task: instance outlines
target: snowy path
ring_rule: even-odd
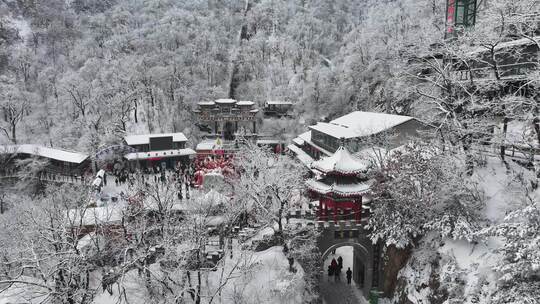
[[[347,285],[344,275],[342,275],[341,281],[334,282],[334,277],[329,281],[327,275],[324,275],[322,280],[320,284],[320,291],[323,299],[323,303],[330,304],[361,304],[368,303],[363,297],[362,293],[352,282],[351,285]]]
[[[361,290],[358,288],[353,279],[352,284],[348,286],[345,274],[346,269],[353,266],[353,249],[349,246],[341,247],[336,250],[336,254],[330,254],[324,262],[324,268],[325,270],[320,283],[320,291],[323,299],[323,303],[328,304],[366,304],[368,303],[364,298]],[[341,281],[336,281],[334,277],[329,278],[326,271],[327,268],[333,258],[338,258],[340,255],[343,259],[343,263],[344,269],[341,274]]]

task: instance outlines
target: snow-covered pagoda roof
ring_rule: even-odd
[[[216,102],[214,103],[221,104],[234,104],[238,102],[234,99],[218,99],[214,101]]]
[[[343,197],[347,197],[360,196],[365,194],[369,192],[371,187],[372,183],[371,181],[361,183],[341,184],[327,184],[319,180],[311,179],[306,182],[306,186],[311,190],[319,194],[325,195],[330,194],[334,194]]]
[[[140,145],[149,144],[150,142],[150,138],[168,137],[172,137],[173,142],[183,142],[188,141],[186,137],[183,133],[179,132],[177,133],[173,133],[153,134],[129,135],[124,138],[128,146],[129,145]]]
[[[236,105],[241,106],[250,106],[254,105],[254,102],[250,101],[238,101],[236,104]]]
[[[66,151],[48,147],[30,144],[23,144],[21,145],[12,145],[8,146],[0,147],[0,154],[25,154],[37,156],[55,160],[65,162],[79,164],[86,160],[89,156],[88,155],[79,153]]]
[[[370,163],[357,158],[352,155],[347,149],[342,146],[340,146],[337,150],[332,156],[323,158],[319,160],[312,163],[311,167],[322,172],[326,174],[333,173],[337,173],[343,175],[356,175],[363,172],[367,171],[369,169]]]
[[[215,102],[213,101],[202,101],[197,103],[199,104],[197,105],[202,106],[211,106],[215,105]]]
[[[356,111],[333,120],[328,123],[320,122],[314,126],[310,126],[310,129],[318,131],[336,138],[351,138],[362,137],[377,134],[384,131],[389,130],[401,124],[414,119],[414,117],[382,113]]]

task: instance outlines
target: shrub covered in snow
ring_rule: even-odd
[[[410,144],[401,151],[397,151],[393,157],[389,159],[380,172],[374,190],[374,196],[373,213],[368,224],[372,231],[371,237],[373,241],[385,240],[386,244],[402,248],[413,244],[414,240],[429,231],[437,231],[443,236],[455,239],[465,239],[470,240],[474,237],[474,233],[479,227],[479,211],[484,204],[473,184],[464,179],[465,171],[464,165],[449,154],[443,152],[432,146],[425,144]]]

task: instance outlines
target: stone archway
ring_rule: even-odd
[[[322,259],[325,260],[329,254],[331,252],[336,249],[341,247],[350,246],[361,251],[365,256],[366,258],[370,255],[368,249],[361,244],[356,242],[341,242],[343,243],[338,243],[330,246],[322,255]]]
[[[380,263],[380,253],[377,246],[374,245],[368,237],[368,234],[361,225],[350,226],[342,227],[334,225],[328,225],[322,229],[318,239],[318,246],[324,262],[332,250],[346,246],[351,246],[354,250],[352,264],[353,278],[356,283],[358,288],[362,290],[363,294],[367,297],[371,289],[381,287],[380,274],[382,270]]]
[[[352,264],[344,265],[344,272],[350,266],[353,276],[353,280],[360,289],[366,294],[372,286],[371,282],[373,277],[373,256],[371,251],[363,245],[357,242],[345,241],[346,242],[335,243],[327,248],[322,255],[323,266],[330,253],[339,248],[344,247],[352,247],[353,251]]]

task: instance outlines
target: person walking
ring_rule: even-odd
[[[346,272],[347,284],[350,285],[351,283],[352,276],[352,272],[350,268],[350,266]]]
[[[343,267],[343,259],[340,255],[337,260],[339,270],[340,268],[340,271]]]
[[[338,281],[341,282],[341,268],[340,270],[339,266],[340,265],[336,266],[335,271],[335,281],[338,282]]]
[[[333,270],[337,269],[338,263],[337,265],[336,259],[333,258],[330,265],[331,265],[332,269],[335,269]]]

